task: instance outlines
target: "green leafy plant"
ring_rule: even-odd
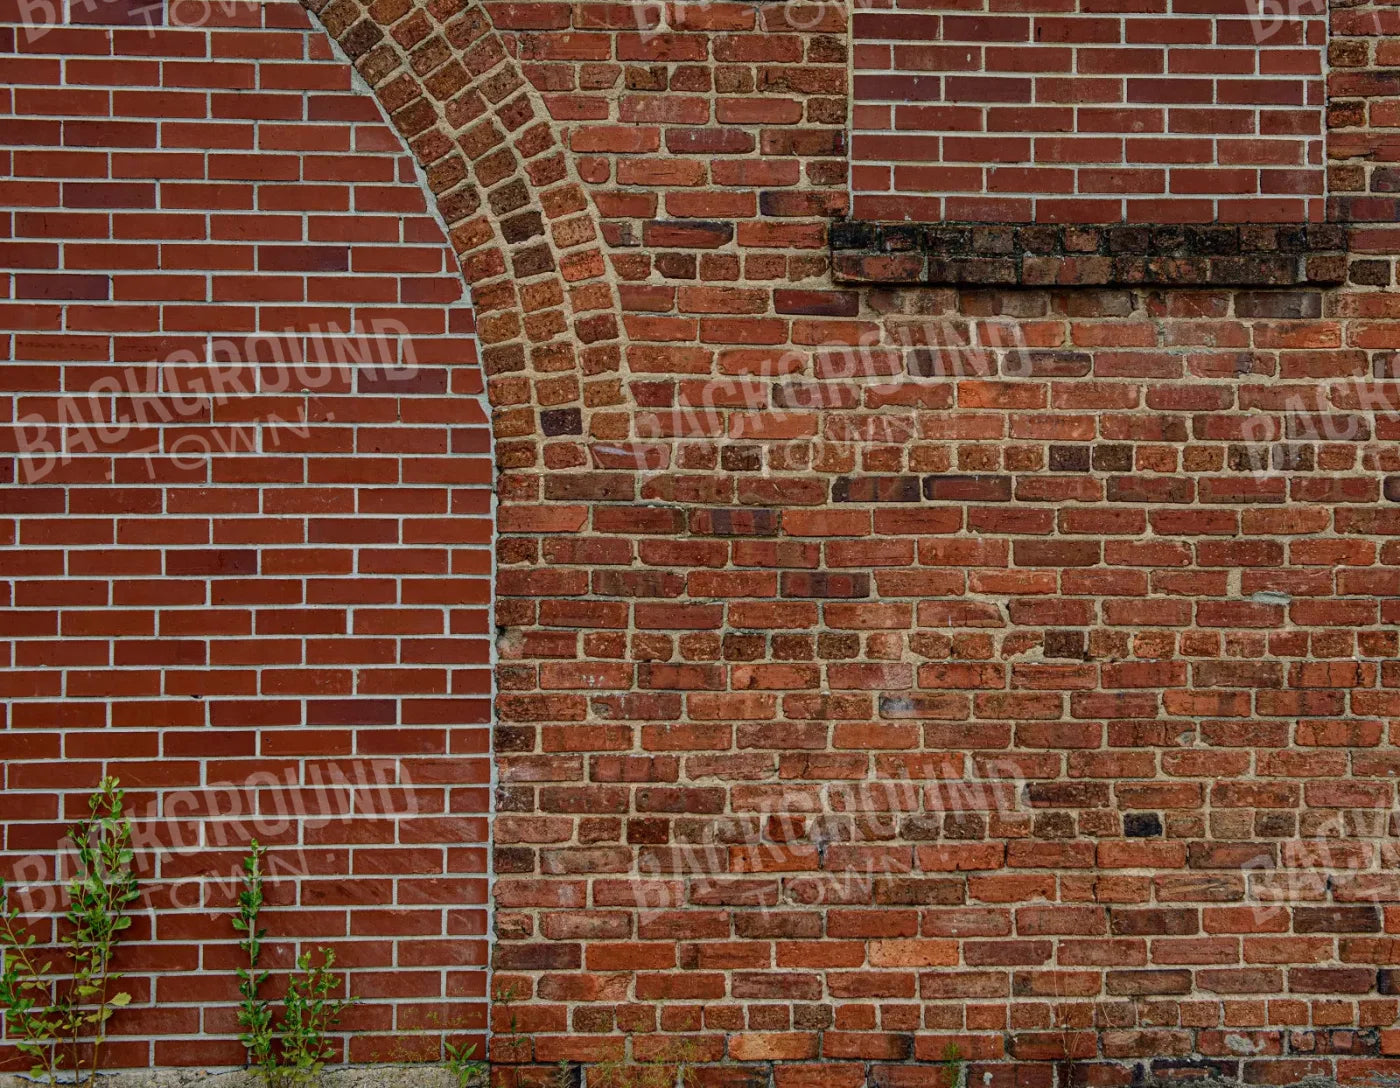
[[[581,1067],[577,1067],[562,1058],[556,1065],[554,1073],[549,1083],[549,1088],[580,1088],[582,1074]]]
[[[139,885],[133,869],[132,830],[117,777],[104,777],[88,801],[89,815],[71,827],[70,836],[76,851],[76,874],[67,886],[66,927],[59,944],[68,963],[56,974],[47,947],[39,947],[19,908],[11,905],[0,880],[0,943],[4,969],[0,971],[0,1004],[18,1050],[35,1060],[30,1074],[58,1085],[61,1074],[67,1083],[93,1085],[99,1068],[108,1019],[131,1000],[128,992],[111,992],[111,985],[121,977],[111,969],[121,934],[130,927],[129,907],[139,898]]]
[[[282,1015],[274,1028],[272,1006],[259,993],[270,974],[258,967],[266,931],[258,923],[264,901],[262,863],[267,851],[253,839],[244,866],[243,885],[232,926],[243,936],[239,943],[249,962],[237,970],[241,999],[237,1021],[244,1031],[239,1037],[248,1054],[248,1064],[270,1088],[292,1088],[315,1080],[327,1060],[334,1056],[334,1049],[327,1036],[353,1000],[334,997],[341,981],[334,971],[335,957],[332,949],[316,949],[322,963],[314,964],[312,951],[304,951],[296,959],[296,973],[289,977]]]
[[[446,1067],[460,1088],[467,1088],[480,1082],[487,1074],[489,1070],[488,1063],[474,1058],[476,1050],[475,1044],[458,1046],[445,1042]]]
[[[314,1078],[327,1060],[334,1056],[334,1048],[326,1037],[350,1001],[333,997],[341,979],[334,973],[335,955],[331,949],[318,949],[323,962],[313,965],[311,951],[302,952],[297,959],[297,974],[289,978],[283,1017],[279,1023],[277,1033],[280,1046],[279,1069],[284,1084],[302,1084]]]
[[[250,844],[250,852],[243,862],[243,885],[238,898],[238,911],[232,922],[233,928],[244,936],[239,943],[248,960],[248,966],[237,969],[241,999],[237,1019],[244,1032],[239,1037],[248,1054],[249,1064],[256,1069],[265,1069],[272,1061],[272,1012],[269,1002],[260,997],[260,988],[270,975],[258,967],[265,930],[259,927],[258,920],[264,902],[262,860],[267,850],[254,840]]]
[[[529,1036],[521,1032],[517,1007],[518,991],[515,983],[503,984],[498,980],[493,993],[491,1011],[491,1023],[496,1033],[491,1037],[490,1052],[492,1059],[509,1063],[518,1063],[530,1060],[532,1053],[532,1044]]]

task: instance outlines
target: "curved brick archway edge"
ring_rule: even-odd
[[[620,415],[610,424],[589,417],[589,411],[622,403],[620,316],[595,210],[536,89],[519,71],[483,5],[467,0],[379,0],[367,6],[354,0],[300,0],[365,79],[423,172],[470,290],[492,418],[498,494],[497,534],[535,534],[581,526],[555,524],[555,518],[573,519],[579,508],[539,506],[542,470],[590,467],[586,439],[611,438],[607,467],[627,469],[631,415]],[[497,631],[523,618],[497,601]],[[533,554],[527,539],[513,558]],[[523,592],[517,570],[513,592]]]
[[[355,0],[302,0],[365,78],[425,173],[472,294],[494,422],[498,466],[502,471],[541,464],[540,438],[583,435],[585,410],[619,402],[620,351],[615,293],[606,273],[596,218],[571,162],[535,92],[509,56],[484,7],[466,0],[377,0],[368,6]],[[582,454],[566,441],[569,451],[543,452],[543,462],[553,468],[579,464]]]

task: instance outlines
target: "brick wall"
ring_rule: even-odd
[[[954,1043],[972,1084],[1105,1085],[1206,1070],[1271,1084],[1325,1072],[1352,1083],[1396,1071],[1394,804],[1396,477],[1393,140],[1388,8],[1332,12],[1331,217],[1351,224],[1349,284],[1341,289],[985,289],[837,285],[827,246],[831,219],[848,211],[847,11],[815,4],[633,6],[335,0],[312,8],[370,84],[425,173],[469,282],[495,426],[497,471],[493,1051],[502,1083],[540,1083],[558,1063],[691,1055],[707,1083],[843,1086],[946,1083]],[[360,912],[380,905],[378,889],[351,889]],[[434,781],[462,782],[440,761]]]
[[[1320,3],[1273,5],[1162,0],[1085,3],[919,3],[856,10],[853,19],[853,212],[858,218],[888,220],[1095,223],[1299,222],[1323,218],[1323,74],[1327,33],[1325,7]]]
[[[430,212],[402,141],[297,4],[207,5],[183,1],[165,26],[116,6],[85,11],[86,26],[22,25],[28,6],[0,6],[0,239],[0,349],[5,385],[0,629],[5,878],[33,886],[22,901],[42,908],[58,839],[103,774],[116,774],[130,791],[149,893],[122,961],[137,1010],[115,1020],[111,1062],[120,1066],[240,1064],[229,906],[249,835],[272,847],[268,966],[286,969],[298,947],[332,946],[363,1003],[346,1017],[352,1056],[439,1056],[443,1026],[477,1034],[484,1027],[492,499],[491,441],[472,316],[452,248]],[[8,1069],[32,1065],[7,1049]]]

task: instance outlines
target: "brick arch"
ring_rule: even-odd
[[[632,418],[626,410],[603,413],[625,403],[620,312],[594,204],[575,168],[574,157],[533,84],[525,78],[486,8],[473,0],[376,0],[300,0],[368,85],[423,172],[470,290],[492,418],[498,479],[497,550],[508,567],[497,572],[495,623],[505,638],[497,671],[497,718],[508,730],[494,748],[516,751],[515,723],[573,716],[552,695],[537,692],[532,667],[516,657],[572,657],[563,632],[535,629],[555,624],[536,595],[550,578],[534,566],[551,552],[542,534],[586,529],[590,520],[586,505],[548,505],[554,500],[591,498],[586,477],[576,489],[543,475],[565,469],[643,467],[628,463]],[[493,1060],[518,1061],[518,1048],[498,1038],[491,1048]],[[587,444],[600,439],[618,443],[600,451]]]
[[[535,91],[511,59],[484,6],[471,0],[433,0],[425,5],[402,0],[301,0],[366,80],[426,174],[472,294],[494,422],[499,469],[581,467],[587,456],[571,437],[584,435],[588,411],[620,402],[617,300],[606,272],[597,220],[572,162]],[[563,440],[541,451],[541,437]]]

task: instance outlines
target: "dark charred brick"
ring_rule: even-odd
[[[838,220],[830,225],[828,239],[832,250],[848,250],[871,249],[876,247],[880,229],[875,224],[845,220]]]
[[[900,476],[896,477],[839,477],[832,483],[832,502],[869,503],[902,502],[917,502],[920,498],[920,479],[916,476]]]
[[[526,278],[551,271],[556,267],[548,245],[540,244],[512,256],[512,267],[517,277]]]
[[[1140,226],[1122,226],[1111,228],[1107,233],[1107,252],[1113,255],[1144,256],[1151,252],[1152,244],[1152,233],[1150,227]]]
[[[1024,252],[1035,255],[1055,255],[1063,252],[1065,244],[1063,235],[1057,226],[1024,226],[1017,231],[1016,238]]]
[[[1075,630],[1052,630],[1045,633],[1043,641],[1043,651],[1046,658],[1084,660],[1087,655],[1086,647],[1087,637],[1085,631]]]
[[[1379,933],[1383,929],[1380,909],[1373,905],[1350,906],[1294,907],[1293,912],[1294,931],[1298,933]]]
[[[1140,838],[1161,836],[1163,832],[1162,821],[1157,813],[1129,813],[1124,815],[1123,820],[1124,833],[1125,837]]]
[[[973,502],[999,502],[1010,501],[1012,497],[1012,478],[1008,475],[945,475],[947,476],[926,476],[923,481],[923,493],[925,498],[938,501]]]
[[[1123,444],[1095,445],[1092,449],[1092,461],[1094,470],[1100,472],[1132,472],[1134,465],[1134,454],[1132,446]]]
[[[1392,278],[1392,268],[1390,260],[1354,260],[1348,265],[1347,278],[1350,283],[1363,286],[1390,286]]]
[[[1087,445],[1051,445],[1049,452],[1049,469],[1058,472],[1088,472],[1091,468],[1091,447]]]
[[[492,853],[495,870],[499,873],[529,874],[533,872],[536,862],[534,850],[526,847],[496,847]]]
[[[542,215],[537,211],[530,210],[504,219],[501,224],[502,236],[506,244],[517,244],[543,234],[545,230]]]
[[[583,433],[581,410],[577,408],[543,410],[540,414],[541,431],[546,436],[551,437]]]
[[[941,224],[924,226],[843,221],[833,225],[830,239],[837,282],[917,282],[954,285],[1164,285],[1287,286],[1304,283],[1335,284],[1346,277],[1346,234],[1334,224],[1299,226],[1247,225],[1160,226],[1122,224],[1101,228],[1048,225]],[[925,258],[921,265],[869,261],[875,254],[918,254]],[[1393,218],[1368,205],[1365,219]],[[1361,274],[1378,280],[1380,268]]]
[[[1242,237],[1240,229],[1232,226],[1193,226],[1184,228],[1171,228],[1174,235],[1181,237],[1176,246],[1187,254],[1214,257],[1232,255],[1251,248]],[[1263,238],[1259,247],[1267,250],[1275,248],[1272,238]]]
[[[883,224],[878,226],[878,231],[873,248],[886,253],[914,251],[923,248],[924,233],[918,226],[902,224]]]

